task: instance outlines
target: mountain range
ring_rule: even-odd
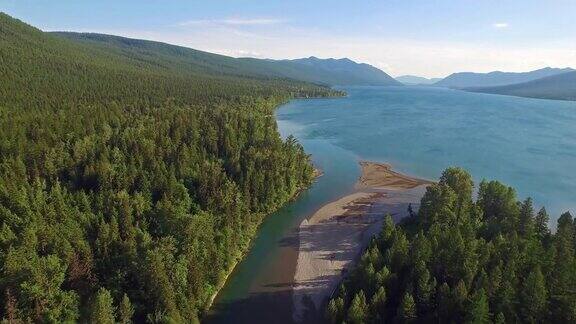
[[[574,98],[576,93],[571,80],[574,74],[563,75],[574,70],[570,68],[559,69],[549,67],[533,71],[519,73],[498,71],[487,73],[460,72],[454,73],[443,79],[431,79],[410,75],[401,76],[395,79],[376,67],[362,63],[357,63],[347,58],[335,59],[321,59],[313,56],[306,58],[287,60],[278,60],[247,58],[236,58],[154,41],[134,39],[110,35],[91,33],[57,32],[44,33],[37,31],[48,37],[68,42],[62,43],[63,47],[75,51],[69,44],[76,44],[82,48],[83,55],[88,52],[101,58],[105,57],[109,60],[130,62],[130,66],[152,68],[160,70],[167,70],[181,74],[202,76],[211,75],[215,77],[239,77],[260,80],[276,79],[281,80],[293,80],[328,86],[372,85],[376,86],[425,85],[454,88],[470,91],[556,99]]]
[[[443,79],[431,79],[409,75],[402,76],[395,79],[376,67],[362,63],[357,63],[347,58],[337,59],[321,59],[313,56],[306,58],[287,60],[279,60],[248,58],[236,58],[154,41],[142,40],[109,35],[89,33],[54,32],[50,34],[78,43],[90,46],[91,50],[108,54],[112,53],[134,60],[140,64],[148,64],[185,73],[202,75],[206,74],[264,79],[278,79],[295,80],[329,86],[371,85],[377,86],[425,85],[454,88],[469,91],[539,98],[573,100],[576,95],[576,89],[572,81],[574,69],[568,68],[553,68],[549,67],[529,72],[506,72],[496,71],[488,73],[461,72],[452,74]]]
[[[347,58],[339,59],[321,59],[313,57],[291,60],[276,60],[249,58],[235,58],[159,42],[135,39],[109,35],[88,33],[54,32],[53,35],[98,47],[104,50],[136,58],[144,62],[149,61],[157,62],[163,66],[183,68],[188,71],[198,73],[212,73],[237,76],[263,78],[284,78],[332,86],[365,85],[402,85],[384,72],[370,65],[357,63]]]
[[[554,75],[526,82],[508,85],[492,87],[476,87],[463,89],[468,91],[497,94],[547,99],[568,100],[576,100],[576,71],[572,71]]]
[[[406,85],[430,85],[440,81],[443,78],[428,78],[411,75],[405,75],[397,77],[394,79]]]
[[[567,72],[575,71],[569,68],[562,69],[546,67],[546,68],[528,72],[522,72],[518,73],[514,72],[506,72],[496,71],[488,73],[482,73],[464,72],[454,73],[443,79],[435,83],[434,86],[454,88],[463,89],[461,88],[480,87],[494,87],[527,82]]]
[[[286,65],[294,67],[298,71],[304,70],[317,73],[312,76],[304,78],[301,74],[296,74],[291,77],[311,82],[318,82],[321,80],[326,80],[328,84],[343,85],[403,85],[379,69],[366,63],[357,63],[347,58],[337,59],[330,58],[328,59],[322,59],[312,56],[313,57],[291,60],[273,61],[279,65]]]

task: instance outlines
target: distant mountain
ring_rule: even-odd
[[[575,70],[569,68],[561,69],[548,67],[530,72],[515,73],[513,72],[502,72],[498,71],[487,73],[481,73],[463,72],[451,74],[451,75],[434,84],[435,86],[455,88],[484,87],[491,87],[522,83]]]
[[[337,59],[330,58],[328,59],[321,59],[313,57],[291,60],[275,61],[281,65],[285,64],[293,67],[299,74],[286,75],[300,80],[319,83],[327,83],[333,85],[403,85],[381,70],[368,64],[362,63],[357,63],[347,58]],[[305,77],[300,73],[304,70],[309,75]]]
[[[395,80],[407,85],[428,85],[433,84],[443,79],[439,78],[426,78],[417,76],[409,75],[403,75],[405,76],[400,76],[395,78]]]
[[[159,42],[127,38],[117,36],[89,33],[54,32],[55,34],[73,41],[98,45],[107,51],[115,51],[145,62],[153,62],[167,66],[174,67],[178,66],[187,71],[202,73],[211,73],[216,72],[222,75],[262,78],[280,78],[297,80],[332,86],[339,85],[401,85],[384,72],[370,65],[357,63],[347,59],[321,59],[313,57],[293,60],[269,60],[250,58],[235,58]]]
[[[527,82],[503,86],[493,87],[466,88],[465,90],[477,92],[527,97],[547,99],[566,100],[576,100],[576,71],[572,71],[543,78]]]

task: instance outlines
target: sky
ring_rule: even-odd
[[[306,57],[337,58],[347,57],[356,61],[371,64],[394,76],[409,74],[427,77],[444,77],[454,72],[527,71],[545,67],[576,67],[576,0],[345,0],[259,0],[187,0],[0,0],[0,10],[45,31],[66,31],[95,32],[160,41],[231,56],[282,59]]]

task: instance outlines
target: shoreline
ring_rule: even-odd
[[[400,190],[407,190],[422,185],[430,185],[434,183],[434,181],[415,177],[394,171],[392,165],[388,163],[365,161],[360,161],[359,163],[361,167],[361,175],[354,188],[358,190],[365,189],[377,189]]]
[[[216,287],[215,292],[211,295],[205,308],[203,318],[209,317],[215,301],[228,281],[229,277],[235,272],[237,267],[244,259],[251,249],[259,230],[266,218],[295,200],[300,196],[300,194],[309,188],[309,186],[307,187],[299,188],[286,202],[274,210],[264,215],[261,222],[258,225],[254,233],[247,243],[247,248],[243,251],[239,252],[230,268],[223,277],[221,283]],[[320,177],[324,175],[323,171],[315,166],[313,166],[313,177],[312,184]]]
[[[308,218],[303,220],[296,230],[298,238],[296,260],[286,260],[289,267],[292,262],[294,271],[292,284],[293,320],[298,322],[316,321],[320,319],[319,311],[371,240],[380,230],[384,215],[391,214],[396,222],[408,214],[407,209],[410,204],[416,211],[426,188],[434,181],[417,178],[394,171],[390,164],[365,161],[360,161],[361,175],[351,193],[323,206]]]

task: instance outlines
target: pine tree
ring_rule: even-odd
[[[124,294],[121,302],[118,308],[118,322],[122,324],[132,323],[132,317],[134,313],[134,309],[127,295],[125,294]]]
[[[576,321],[576,287],[576,271],[575,238],[576,232],[571,214],[567,212],[561,215],[557,222],[558,223],[554,243],[554,249],[555,263],[552,272],[550,289],[551,309],[551,313],[552,321],[559,322],[571,322]]]
[[[347,322],[353,324],[360,324],[365,323],[367,318],[368,312],[368,308],[365,296],[363,291],[359,291],[355,296],[352,301],[348,310]]]
[[[455,216],[458,221],[463,221],[463,219],[468,217],[470,208],[472,204],[472,198],[473,182],[470,174],[461,168],[456,168],[452,167],[445,170],[440,177],[439,184],[447,185],[449,187],[455,192],[457,196],[454,208]]]
[[[522,284],[520,295],[520,304],[522,311],[521,317],[528,322],[539,322],[542,318],[544,308],[545,309],[547,301],[547,296],[544,276],[541,271],[539,266],[536,266],[528,275],[527,279]]]
[[[403,297],[399,306],[397,313],[397,320],[403,323],[409,323],[413,322],[416,318],[416,306],[413,298],[411,294],[406,292]]]
[[[376,322],[382,322],[385,315],[386,307],[386,293],[384,287],[381,286],[372,297],[370,304],[371,314],[373,314],[374,320]]]
[[[115,318],[114,314],[115,310],[113,304],[113,299],[109,291],[104,288],[100,288],[95,297],[92,303],[90,319],[90,323],[109,324],[115,324]]]
[[[328,304],[326,311],[326,317],[329,323],[337,323],[339,322],[341,317],[340,315],[340,311],[338,307],[338,303],[336,299],[331,299],[329,303]]]
[[[451,290],[448,284],[444,281],[437,289],[437,298],[436,296],[437,304],[437,314],[439,322],[450,322],[452,318],[454,308],[454,304],[452,298]]]
[[[456,194],[448,184],[444,183],[438,183],[427,187],[426,192],[421,201],[419,212],[420,226],[424,228],[428,228],[434,224],[443,227],[447,227],[455,225],[458,220],[456,212],[458,198]]]
[[[482,288],[473,295],[473,296],[468,307],[466,318],[467,323],[475,324],[479,324],[490,323],[490,317],[488,300],[485,292]]]
[[[463,280],[460,280],[456,286],[453,290],[453,294],[452,298],[455,308],[455,312],[454,310],[453,317],[456,322],[463,322],[465,316],[466,310],[466,303],[468,299],[468,290]]]
[[[436,282],[435,278],[431,278],[430,273],[426,267],[425,263],[423,261],[419,261],[416,265],[416,275],[415,298],[416,304],[417,306],[418,314],[426,314],[431,307],[432,295],[436,288]]]
[[[538,239],[542,240],[546,238],[550,235],[550,231],[548,226],[549,220],[549,216],[545,208],[543,207],[542,207],[537,214],[535,218],[535,226],[534,224],[536,235],[540,238]]]
[[[495,324],[506,324],[506,320],[504,314],[501,312],[497,314],[494,321]]]
[[[521,205],[520,209],[519,226],[519,233],[525,237],[530,237],[534,232],[534,212],[532,200],[531,198],[527,198]]]
[[[381,251],[385,251],[383,250],[388,247],[388,246],[391,242],[394,232],[395,234],[396,227],[393,220],[391,215],[390,214],[386,214],[383,222],[382,229],[379,235],[380,249]]]

